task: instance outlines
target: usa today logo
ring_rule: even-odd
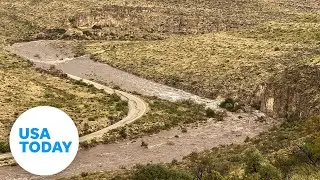
[[[22,168],[31,173],[37,175],[53,175],[59,173],[69,166],[74,159],[77,153],[79,144],[79,138],[77,129],[71,118],[64,112],[56,108],[47,106],[42,106],[34,108],[28,110],[18,117],[11,130],[10,135],[10,147],[12,155],[16,161]]]

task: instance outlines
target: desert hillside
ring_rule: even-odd
[[[13,121],[25,110],[35,106],[48,105],[60,108],[69,114],[76,124],[81,136],[90,135],[120,122],[120,125],[82,143],[78,158],[71,168],[52,178],[72,179],[189,180],[213,180],[240,179],[259,180],[288,179],[292,180],[320,179],[320,6],[319,0],[149,0],[85,0],[42,0],[7,0],[0,3],[0,153],[9,152],[8,137]],[[0,158],[0,179],[29,178],[33,176],[18,168],[13,160]],[[75,80],[66,74],[80,76],[84,80]],[[111,159],[106,155],[110,152],[114,153]],[[126,125],[123,120],[130,122]]]

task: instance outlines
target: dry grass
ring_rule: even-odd
[[[279,1],[271,0],[202,0],[196,2],[192,0],[183,1],[163,0],[144,0],[140,1],[132,0],[113,0],[109,1],[89,0],[85,1],[77,0],[69,0],[68,2],[61,0],[46,1],[34,0],[9,0],[0,3],[0,16],[2,35],[9,37],[9,41],[15,41],[36,38],[47,38],[54,39],[58,38],[103,39],[157,39],[165,38],[172,34],[199,34],[250,26],[258,24],[275,19],[282,19],[284,22],[293,17],[299,18],[299,14],[307,12],[319,13],[319,3],[315,0],[311,0],[307,2],[301,2],[297,0],[283,0]]]
[[[196,104],[190,101],[172,102],[167,101],[158,99],[154,97],[144,97],[144,100],[148,103],[150,110],[147,114],[143,116],[138,120],[133,123],[120,128],[115,129],[104,134],[103,139],[102,139],[104,143],[112,143],[119,140],[128,139],[133,139],[144,136],[152,134],[158,133],[163,130],[168,130],[174,127],[181,126],[185,126],[189,124],[195,124],[202,123],[206,122],[209,117],[207,115],[204,106]],[[217,119],[219,117],[217,115],[213,115],[211,118]]]
[[[80,133],[80,135],[92,132],[107,126],[113,123],[107,118],[116,117],[119,119],[125,116],[127,111],[127,104],[123,104],[121,100],[106,94],[104,92],[88,86],[82,85],[76,85],[77,82],[52,76],[44,73],[40,73],[31,67],[24,61],[18,58],[11,56],[4,52],[1,52],[0,57],[0,64],[2,68],[0,70],[0,76],[1,82],[0,89],[0,140],[6,140],[12,124],[17,117],[24,111],[32,107],[47,105],[60,108],[70,115],[76,124]]]
[[[172,34],[199,34],[231,29],[239,27],[254,25],[276,17],[285,19],[287,15],[278,11],[279,7],[266,6],[266,2],[259,0],[231,0],[227,1],[221,0],[217,0],[213,1],[207,0],[200,1],[196,3],[190,0],[181,2],[169,0],[163,1],[155,0],[149,1],[145,0],[141,1],[131,0],[125,1],[117,0],[107,1],[91,0],[87,1],[71,0],[67,2],[60,0],[49,1],[29,0],[20,1],[16,0],[10,0],[5,2],[0,3],[1,22],[5,22],[10,25],[6,28],[7,36],[15,36],[13,32],[17,33],[21,32],[25,35],[24,39],[40,38],[51,39],[61,38],[66,39],[74,38],[81,39],[141,39],[145,40],[152,39],[162,39]]]
[[[91,44],[87,49],[92,52],[103,50],[100,56],[102,61],[151,79],[159,81],[203,95],[213,97],[220,95],[233,95],[247,98],[251,96],[255,86],[266,79],[274,72],[281,70],[288,65],[297,61],[317,63],[319,58],[315,56],[310,61],[308,57],[315,55],[319,44],[319,5],[315,0],[304,3],[293,0],[283,0],[275,3],[270,0],[242,0],[218,1],[203,0],[196,3],[190,0],[184,2],[168,0],[138,1],[132,0],[126,1],[116,0],[105,2],[94,0],[84,1],[76,0],[66,1],[58,0],[50,1],[28,0],[21,1],[15,0],[0,2],[0,48],[10,42],[40,38],[118,39],[159,39],[168,38],[161,41],[135,41],[131,42],[117,41]],[[27,63],[1,51],[1,78],[3,82],[1,86],[2,118],[1,122],[6,135],[10,123],[19,113],[29,107],[41,104],[55,105],[60,107],[72,115],[80,128],[87,120],[100,119],[111,114],[119,114],[113,105],[106,110],[106,101],[100,101],[110,97],[99,92],[91,92],[90,88],[75,85],[67,80],[39,73],[29,67]],[[105,127],[110,122],[89,121],[91,131],[98,128],[97,122]],[[74,99],[74,103],[67,103],[69,99]]]
[[[239,28],[235,30],[217,32],[200,35],[173,35],[164,40],[148,41],[113,41],[93,43],[87,46],[87,51],[96,54],[96,59],[129,72],[173,86],[184,89],[203,96],[214,98],[220,95],[238,97],[243,100],[249,102],[257,86],[266,80],[275,73],[280,71],[293,64],[300,63],[310,63],[319,52],[319,48],[320,36],[319,32],[320,22],[320,16],[318,13],[300,12],[292,11],[288,12],[287,19],[282,19],[276,18],[259,24],[254,26]]]
[[[172,37],[163,41],[133,42],[109,42],[92,44],[86,49],[91,52],[104,52],[97,55],[101,62],[105,62],[114,66],[141,76],[193,92],[197,94],[204,95],[213,98],[219,95],[228,96],[228,95],[244,97],[250,97],[258,84],[269,78],[272,73],[282,70],[290,64],[295,63],[303,55],[304,45],[300,46],[292,43],[285,43],[277,41],[261,40],[250,38],[244,38],[231,35],[227,33],[218,33],[196,36],[180,36]]]
[[[13,122],[22,112],[32,107],[43,105],[48,105],[60,108],[70,115],[75,122],[81,135],[92,132],[107,126],[126,115],[127,111],[127,105],[120,100],[95,89],[91,87],[85,86],[80,83],[43,73],[38,72],[26,61],[9,54],[3,50],[0,50],[0,77],[1,81],[0,88],[0,141],[7,141],[8,135]],[[60,10],[64,9],[66,13],[73,8],[79,8],[76,4],[82,5],[87,8],[88,4],[75,3],[65,4],[61,7],[62,2],[54,1],[18,1],[11,0],[4,2],[0,2],[0,47],[1,49],[10,42],[32,39],[33,35],[50,28],[55,27],[59,27],[65,16],[51,11],[53,9]]]
[[[154,40],[152,41],[118,41],[94,43],[87,46],[87,51],[97,54],[98,60],[145,77],[203,95],[210,97],[222,96],[237,96],[246,100],[250,99],[257,85],[292,64],[319,64],[320,17],[318,0],[211,0],[194,1],[158,0],[114,0],[108,1],[90,0],[86,1],[76,0],[65,1],[59,0],[48,1],[32,0],[10,0],[0,3],[0,47],[9,42],[39,38],[60,38],[130,40]],[[29,107],[46,104],[58,106],[70,114],[80,129],[90,119],[98,119],[90,124],[92,128],[100,128],[95,123],[109,124],[101,119],[111,113],[118,114],[122,112],[106,105],[115,104],[115,99],[91,88],[77,85],[67,80],[36,72],[24,61],[0,51],[0,78],[3,83],[0,87],[0,126],[5,138],[12,120],[21,112]],[[148,99],[152,111],[136,123],[105,136],[106,142],[124,138],[131,138],[159,131],[184,122],[186,123],[205,118],[203,109],[199,109],[195,106],[187,107],[163,101]],[[287,122],[280,127],[264,133],[248,142],[253,144],[274,163],[277,155],[288,151],[288,145],[302,138],[319,131],[319,118],[312,120]],[[234,145],[221,147],[203,155],[208,155],[214,164],[209,168],[215,167],[217,171],[221,170],[233,174],[241,171],[244,164],[240,156],[248,144],[241,146]],[[113,178],[103,173],[93,175],[83,173],[79,179]],[[297,173],[292,178],[300,179],[317,178]]]

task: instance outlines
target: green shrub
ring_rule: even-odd
[[[96,62],[100,60],[99,59],[98,55],[96,55],[90,54],[90,59]]]
[[[84,82],[83,82],[82,78],[81,80],[75,80],[74,83],[81,86],[86,86],[88,85]]]
[[[275,51],[280,51],[280,48],[279,47],[275,47],[274,50]]]
[[[268,164],[262,164],[264,165],[260,166],[258,173],[260,175],[260,179],[267,180],[279,180],[283,179],[281,177],[281,173],[277,168],[272,165],[267,163]]]
[[[121,97],[115,93],[114,93],[110,95],[110,100],[108,101],[113,102],[120,102],[121,101]]]
[[[279,170],[268,162],[256,148],[252,148],[247,151],[245,155],[245,174],[247,175],[247,179],[251,179],[274,180],[281,180],[281,174],[280,170]]]
[[[205,175],[202,179],[203,180],[224,180],[225,179],[220,173],[216,171],[213,171]]]
[[[88,172],[82,172],[81,175],[81,177],[87,177],[88,176]]]
[[[90,148],[90,145],[88,141],[82,141],[84,142],[80,142],[79,145],[80,147],[86,149]]]
[[[102,138],[102,142],[105,144],[108,144],[116,142],[118,139],[118,138],[117,134],[112,134],[111,132],[113,131],[110,131],[110,135],[109,132],[105,133]]]
[[[127,128],[124,126],[125,127],[121,127],[119,133],[120,136],[124,139],[126,139],[128,136],[127,132]]]
[[[194,179],[191,174],[189,174],[185,172],[180,171],[171,169],[168,168],[163,165],[147,165],[145,166],[138,166],[137,170],[133,173],[132,179],[135,180],[192,180]]]
[[[8,143],[6,142],[0,141],[0,153],[3,153],[10,152],[10,147]]]
[[[60,28],[55,28],[51,29],[48,29],[47,32],[49,34],[55,35],[62,34],[66,33],[68,31],[66,29]]]
[[[312,164],[316,164],[320,162],[320,140],[319,133],[316,134],[308,138],[300,148],[301,152],[306,155],[305,156]]]
[[[117,111],[121,111],[120,112],[125,110],[127,108],[128,104],[128,102],[120,100],[120,101],[116,103],[116,107],[115,107]],[[125,111],[127,112],[128,110]],[[126,113],[124,113],[126,114],[128,113]]]
[[[90,126],[86,121],[83,125],[83,134],[89,134],[90,132]]]
[[[92,34],[90,31],[86,30],[84,32],[83,30],[83,34],[87,36],[91,36]]]
[[[261,177],[258,173],[255,173],[248,175],[244,178],[247,180],[260,180],[261,178]]]
[[[260,152],[255,148],[251,148],[253,149],[249,149],[245,154],[245,173],[248,174],[257,173],[264,159]]]
[[[235,101],[231,98],[227,98],[222,102],[221,102],[219,106],[222,108],[226,109],[230,111],[233,111],[235,106]]]
[[[94,25],[93,24],[92,29],[102,29],[102,26],[100,25]]]
[[[216,116],[216,115],[215,111],[209,108],[208,108],[204,111],[206,112],[206,116],[210,118],[212,118]]]
[[[99,143],[97,139],[96,138],[92,138],[94,139],[91,139],[90,144],[98,144]]]

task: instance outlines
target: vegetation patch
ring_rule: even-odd
[[[154,178],[161,177],[179,177],[184,180],[189,179],[209,180],[216,179],[222,180],[227,179],[249,179],[256,180],[273,179],[277,180],[286,179],[319,179],[319,149],[320,145],[319,141],[320,119],[319,115],[303,120],[299,120],[289,119],[283,123],[280,127],[276,127],[267,132],[262,133],[257,137],[247,140],[247,143],[240,145],[230,145],[217,147],[201,153],[192,153],[181,162],[175,162],[164,165],[159,164],[139,166],[132,170],[126,170],[91,174],[85,178],[76,176],[72,179],[88,179],[99,176],[102,176],[108,179],[118,178],[119,179],[135,179],[144,180],[143,174]]]
[[[3,153],[11,151],[10,150],[9,143],[7,142],[0,141],[0,153]]]
[[[292,65],[297,64],[308,64],[315,55],[319,54],[319,27],[320,17],[318,13],[313,14],[293,11],[284,19],[274,17],[263,22],[252,26],[245,26],[227,31],[220,31],[215,33],[212,31],[203,34],[189,35],[174,34],[163,40],[145,41],[122,41],[92,42],[87,45],[86,51],[94,54],[95,60],[109,64],[115,67],[152,80],[192,92],[192,93],[211,98],[215,98],[220,95],[224,97],[237,97],[242,102],[248,103],[254,95],[257,86],[279,72]],[[269,4],[266,4],[272,8],[276,8]]]
[[[0,141],[8,142],[8,136],[13,122],[21,113],[30,108],[45,105],[60,108],[71,116],[75,123],[81,136],[108,126],[126,116],[128,111],[128,107],[127,102],[123,101],[116,95],[109,95],[104,92],[86,84],[65,78],[61,72],[58,72],[53,69],[49,69],[49,73],[32,68],[30,63],[19,58],[10,55],[2,51],[0,54],[0,63],[3,67],[0,69],[1,89],[1,93],[0,102],[4,105],[0,107],[1,112],[0,117]],[[3,151],[8,149],[2,147]]]
[[[242,104],[241,104],[235,100],[231,98],[227,98],[219,104],[220,107],[228,110],[232,112],[236,112],[238,110],[242,107]]]
[[[128,111],[127,103],[113,97],[93,87],[80,82],[68,79],[66,75],[52,67],[47,71],[39,69],[33,68],[31,63],[28,61],[10,54],[3,50],[0,50],[0,78],[1,82],[0,89],[0,104],[0,132],[1,152],[5,152],[9,151],[8,145],[8,140],[9,132],[14,121],[20,114],[30,108],[45,105],[60,108],[71,116],[77,126],[80,136],[104,128],[117,121],[126,115]],[[5,7],[10,3],[2,3],[0,13],[0,21],[7,26],[0,26],[0,49],[12,42],[29,40],[34,39],[33,35],[45,29],[37,23],[31,22],[33,18],[27,20],[21,16],[28,16],[28,13],[21,12],[30,6],[26,6],[20,11],[16,8]],[[61,34],[65,33],[65,30],[58,28],[52,28],[46,33]],[[112,121],[107,117],[113,117]],[[14,13],[9,11],[15,9]],[[55,21],[51,18],[51,22]]]
[[[143,116],[139,119],[132,123],[123,127],[112,130],[105,134],[103,138],[103,143],[111,143],[118,140],[125,139],[131,139],[141,137],[146,135],[151,134],[157,133],[163,130],[167,130],[173,127],[176,127],[180,125],[189,124],[199,122],[205,122],[208,117],[205,110],[204,106],[195,104],[189,101],[173,102],[158,99],[154,97],[145,97],[144,99],[149,105],[150,109],[147,114]],[[220,118],[220,116],[210,114],[210,117]],[[143,144],[146,145],[145,141]]]
[[[161,179],[166,180],[164,179],[181,180],[193,180],[193,179],[192,175],[185,172],[174,170],[176,169],[170,169],[163,165],[147,165],[145,166],[137,166],[137,170],[133,173],[132,180],[144,180],[157,179]]]

